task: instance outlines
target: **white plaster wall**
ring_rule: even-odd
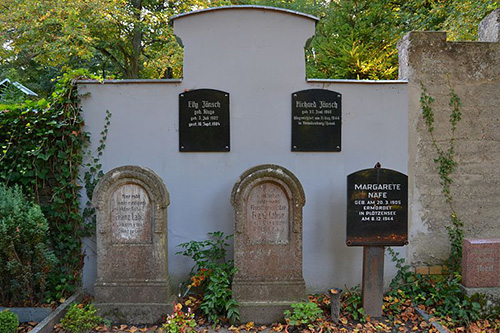
[[[188,259],[175,254],[180,243],[205,239],[208,232],[220,230],[228,234],[233,233],[233,212],[230,202],[231,189],[241,173],[252,166],[268,163],[278,164],[292,171],[302,183],[307,198],[303,213],[303,271],[308,291],[323,291],[333,286],[352,286],[361,283],[362,248],[348,248],[345,243],[346,205],[346,176],[352,172],[374,166],[377,161],[384,167],[407,173],[407,94],[405,82],[305,81],[303,45],[314,32],[314,19],[282,12],[259,9],[227,9],[179,17],[173,25],[185,44],[185,79],[179,81],[109,82],[103,84],[82,82],[79,87],[81,93],[91,93],[82,100],[83,114],[95,148],[104,124],[105,110],[113,114],[105,151],[101,160],[105,173],[115,167],[129,164],[149,167],[162,177],[170,194],[171,203],[168,209],[169,272],[174,286],[187,277],[192,264]],[[178,148],[178,95],[186,90],[202,88],[219,89],[230,93],[231,153],[179,153]],[[291,94],[295,91],[312,88],[330,89],[342,93],[342,153],[291,152]],[[90,291],[95,278],[95,259],[92,240],[87,240],[86,252],[88,256],[84,269],[84,284]],[[229,50],[232,61],[207,60],[220,53],[221,48]],[[237,47],[234,39],[256,40],[248,47]],[[386,259],[386,281],[394,275],[393,265]],[[198,67],[196,57],[191,59],[188,53],[199,55],[204,66]],[[217,41],[211,43],[205,30],[211,30],[210,37]],[[288,42],[276,45],[275,41],[284,39]],[[245,26],[243,30],[230,27]],[[248,61],[252,66],[242,66]]]

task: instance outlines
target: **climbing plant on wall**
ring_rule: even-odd
[[[451,252],[448,261],[449,268],[455,272],[460,272],[462,255],[463,223],[458,216],[451,191],[451,186],[453,183],[452,175],[458,165],[455,158],[455,145],[457,125],[461,119],[461,110],[460,112],[461,102],[459,96],[455,93],[454,89],[450,87],[450,96],[449,105],[451,109],[450,113],[449,120],[451,126],[449,138],[446,142],[447,147],[442,147],[434,135],[435,128],[434,126],[435,122],[433,104],[434,100],[423,85],[420,101],[422,111],[422,115],[431,138],[432,146],[437,154],[437,156],[434,160],[440,179],[440,183],[445,200],[449,207],[450,211],[451,225],[447,226],[448,233],[451,246]]]
[[[48,282],[51,298],[60,298],[72,292],[80,280],[82,264],[81,241],[82,219],[80,212],[80,191],[79,168],[82,164],[83,152],[89,138],[88,134],[83,130],[84,122],[80,114],[79,97],[76,86],[76,81],[86,75],[85,71],[79,70],[63,75],[57,79],[56,89],[49,98],[36,101],[28,101],[18,104],[0,105],[0,181],[9,186],[16,184],[21,186],[34,202],[40,205],[49,225],[49,236],[51,248],[59,259],[59,263],[48,278]]]

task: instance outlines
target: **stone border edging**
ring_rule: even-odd
[[[76,291],[74,295],[69,298],[62,304],[56,308],[53,312],[37,325],[34,329],[29,332],[31,333],[51,333],[54,327],[66,313],[70,304],[74,302],[80,302],[83,298],[83,292],[81,289]]]
[[[53,312],[52,308],[48,307],[0,307],[0,312],[7,310],[17,315],[20,323],[31,322],[40,322]]]

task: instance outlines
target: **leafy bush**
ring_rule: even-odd
[[[362,297],[360,289],[361,287],[357,286],[350,289],[347,289],[342,296],[342,302],[344,311],[349,315],[355,320],[362,322],[366,322],[366,316],[362,307]]]
[[[3,304],[34,305],[43,301],[45,296],[48,274],[57,262],[55,255],[49,248],[47,240],[48,224],[39,206],[28,201],[18,186],[10,188],[0,183],[0,295]]]
[[[284,315],[287,322],[290,325],[296,326],[312,324],[317,320],[322,317],[323,312],[317,303],[310,302],[300,302],[291,304],[292,312],[289,310],[284,311]]]
[[[81,183],[79,179],[79,173],[89,136],[83,129],[84,123],[80,113],[79,98],[76,81],[89,75],[82,70],[77,70],[57,78],[55,91],[48,98],[35,101],[28,100],[18,104],[0,105],[0,181],[10,186],[17,184],[40,206],[48,221],[51,232],[49,236],[52,250],[60,260],[55,269],[50,272],[48,289],[50,298],[56,300],[73,292],[80,281],[83,258],[81,254],[82,218],[80,208]]]
[[[18,316],[8,310],[3,310],[5,311],[0,312],[0,332],[5,333],[16,333],[18,328],[19,324]]]
[[[230,240],[233,235],[225,236],[223,232],[214,232],[208,234],[212,239],[201,241],[191,241],[178,245],[186,250],[175,253],[192,258],[195,264],[191,270],[191,282],[188,286],[188,290],[198,286],[203,294],[203,298],[200,308],[211,323],[217,324],[219,321],[219,317],[223,316],[233,323],[239,319],[238,304],[233,298],[231,287],[233,277],[236,271],[233,261],[225,259]]]
[[[92,329],[98,325],[103,321],[101,317],[96,314],[97,310],[93,304],[79,304],[73,303],[69,308],[67,313],[61,321],[62,328],[67,332],[72,333],[83,333],[92,332]]]
[[[478,296],[470,297],[465,294],[460,287],[461,277],[459,273],[452,273],[448,275],[423,275],[412,272],[409,266],[404,264],[404,258],[397,258],[397,253],[389,247],[388,251],[396,265],[398,272],[390,284],[391,290],[386,297],[403,300],[410,298],[414,304],[432,307],[435,311],[433,315],[449,320],[452,324],[463,325],[484,318],[497,318],[500,314],[499,308],[488,307],[485,301]],[[392,311],[398,311],[395,307]]]
[[[207,317],[211,323],[218,323],[220,315],[227,317],[231,323],[236,322],[239,318],[238,303],[233,299],[231,285],[232,287],[232,279],[237,270],[231,262],[216,266],[211,269],[207,284],[204,290],[203,300],[200,306],[200,308]]]
[[[194,315],[188,307],[187,313],[182,310],[182,304],[178,303],[174,305],[174,312],[170,315],[166,317],[166,323],[162,327],[166,332],[173,333],[182,333],[197,332],[194,328],[196,326],[196,322],[194,318]]]

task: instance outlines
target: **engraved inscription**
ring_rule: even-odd
[[[222,126],[220,122],[219,117],[221,106],[221,101],[209,101],[203,100],[199,101],[193,100],[187,100],[187,109],[191,112],[189,115],[189,120],[188,127],[217,127]]]
[[[248,241],[252,244],[288,244],[289,240],[289,203],[286,195],[281,187],[273,183],[262,183],[253,188],[248,198],[246,213],[247,215],[247,227]]]
[[[117,243],[151,243],[151,225],[150,218],[151,206],[149,197],[145,190],[140,186],[133,184],[127,184],[118,188],[113,194],[111,200],[111,220],[113,241]]]
[[[390,222],[395,220],[397,212],[401,210],[402,200],[400,198],[401,194],[394,193],[402,190],[402,184],[397,183],[381,184],[357,184],[355,183],[352,197],[354,198],[354,205],[358,211],[358,215],[361,222]]]
[[[325,101],[321,100],[315,101],[311,101],[295,100],[295,107],[297,111],[298,115],[293,115],[293,121],[298,121],[297,126],[336,126],[338,121],[340,121],[340,115],[336,115],[334,114],[339,107],[337,101]]]
[[[348,246],[387,245],[405,245],[408,236],[407,217],[408,195],[407,176],[394,170],[379,168],[372,168],[358,171],[349,175],[347,179],[347,226],[346,230]]]
[[[292,151],[312,152],[314,151],[333,152],[337,152],[341,151],[341,94],[337,92],[324,89],[310,89],[296,92],[292,94]]]

